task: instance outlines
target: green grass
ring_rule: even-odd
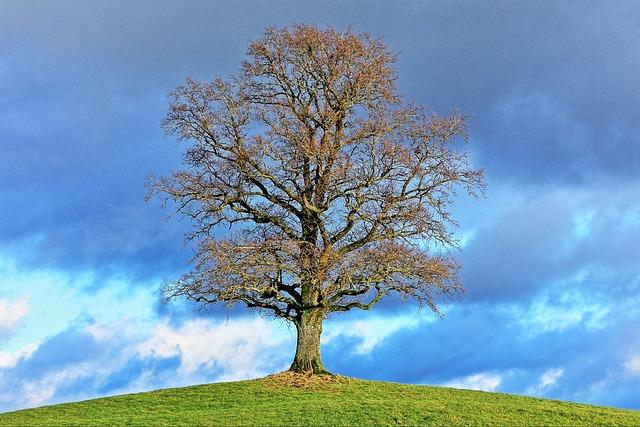
[[[594,425],[640,425],[640,411],[633,411],[494,393],[347,379],[303,387],[295,387],[268,378],[257,380],[210,384],[140,393],[51,406],[0,414],[0,425],[190,425],[359,425],[363,424],[446,425]]]

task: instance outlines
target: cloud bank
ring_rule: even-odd
[[[294,337],[283,325],[245,314],[244,310],[194,312],[188,304],[161,305],[157,294],[162,282],[185,271],[191,250],[181,242],[189,224],[161,218],[167,213],[143,202],[147,173],[163,174],[180,164],[180,146],[162,134],[159,124],[166,109],[166,94],[188,75],[203,79],[236,71],[248,42],[268,26],[300,22],[372,32],[398,53],[398,88],[407,98],[443,113],[456,108],[469,114],[473,163],[488,170],[489,190],[484,201],[459,200],[455,209],[464,250],[458,254],[468,295],[446,307],[444,321],[393,300],[370,313],[353,313],[330,320],[325,329],[324,353],[328,369],[365,378],[494,390],[640,409],[640,337],[637,331],[640,303],[640,201],[640,131],[639,126],[640,6],[637,2],[527,3],[336,1],[215,2],[190,0],[176,5],[148,1],[36,3],[6,0],[0,19],[0,260],[0,410],[162,387],[257,376],[287,367]]]

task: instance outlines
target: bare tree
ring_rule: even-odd
[[[445,118],[426,113],[421,107],[405,105],[394,89],[394,57],[380,40],[367,35],[299,25],[287,28],[268,28],[262,38],[250,44],[240,72],[228,79],[219,78],[205,83],[190,79],[171,94],[170,108],[163,124],[168,132],[189,143],[184,156],[185,169],[168,177],[151,179],[151,192],[175,203],[177,213],[191,218],[195,228],[188,238],[198,243],[192,270],[164,288],[165,298],[185,297],[204,305],[244,303],[247,307],[262,310],[293,323],[297,330],[297,349],[290,370],[325,373],[319,350],[323,321],[330,313],[371,308],[384,297],[393,294],[423,303],[438,313],[437,302],[462,290],[456,264],[443,249],[457,246],[450,229],[455,224],[449,211],[456,188],[462,188],[473,196],[484,189],[483,172],[472,168],[467,153],[454,148],[467,140],[464,116],[455,113]],[[218,232],[218,225],[231,228],[232,232]]]

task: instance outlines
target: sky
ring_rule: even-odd
[[[323,337],[324,365],[333,372],[368,379],[469,388],[640,409],[640,63],[640,3],[633,1],[599,2],[346,1],[57,1],[3,0],[0,11],[0,411],[174,386],[252,378],[287,369],[294,351],[295,330],[280,322],[241,310],[202,312],[183,302],[161,303],[161,284],[188,270],[191,249],[182,242],[189,223],[166,218],[158,203],[145,204],[145,177],[180,168],[181,147],[159,127],[167,108],[167,94],[188,76],[203,80],[236,72],[249,42],[259,37],[266,26],[301,23],[373,33],[397,53],[398,90],[406,98],[443,114],[455,110],[470,114],[470,149],[474,165],[486,169],[488,189],[484,199],[459,198],[454,209],[463,248],[454,254],[461,264],[466,296],[445,306],[443,320],[409,303],[388,302],[369,312],[349,312],[326,321]]]

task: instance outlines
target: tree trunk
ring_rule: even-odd
[[[299,320],[295,322],[297,333],[297,340],[296,353],[292,364],[289,370],[296,372],[301,372],[317,374],[329,374],[322,364],[320,348],[320,339],[322,331],[322,325],[325,314],[323,310],[315,309],[304,311]]]

